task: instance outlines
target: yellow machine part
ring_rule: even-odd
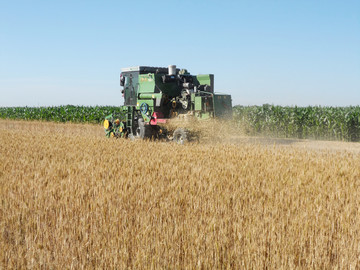
[[[108,129],[110,124],[108,120],[105,120],[103,124],[104,128],[107,129]]]
[[[170,114],[170,118],[173,118],[178,116],[178,112],[174,111],[176,110],[171,110]]]

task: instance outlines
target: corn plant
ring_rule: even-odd
[[[252,135],[269,135],[279,137],[304,139],[302,138],[320,139],[335,140],[356,141],[360,141],[360,106],[338,107],[323,107],[319,106],[299,107],[285,107],[266,104],[262,106],[234,106],[234,119],[239,125],[244,126],[247,134]]]
[[[109,106],[96,106],[92,107],[88,106],[81,106],[65,105],[67,106],[49,107],[6,107],[0,108],[0,118],[18,119],[29,120],[41,120],[59,122],[81,122],[98,123],[102,122],[105,116],[112,113],[119,111],[119,107]]]

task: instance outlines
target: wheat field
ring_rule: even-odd
[[[167,142],[133,141],[122,139],[105,139],[101,125],[69,124],[0,120],[0,268],[80,269],[299,269],[360,269],[360,147],[357,143],[294,141],[284,141],[243,138],[212,142],[206,141],[182,146]]]

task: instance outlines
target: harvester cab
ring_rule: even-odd
[[[119,111],[106,117],[104,123],[105,132],[107,137],[151,138],[156,138],[166,136],[180,143],[187,141],[191,137],[189,130],[178,128],[170,134],[166,131],[166,123],[173,118],[179,118],[184,119],[189,117],[200,120],[214,118],[232,118],[232,106],[231,95],[214,93],[214,74],[196,75],[192,75],[185,69],[178,69],[174,64],[167,68],[143,66],[123,68],[120,77],[120,85],[123,89],[121,91],[124,98],[124,105],[119,107]]]

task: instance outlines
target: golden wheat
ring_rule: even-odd
[[[0,120],[0,268],[51,268],[182,269],[257,269],[261,268],[280,269],[304,268],[327,269],[334,268],[347,269],[360,267],[360,217],[358,209],[360,205],[360,154],[350,150],[359,144],[343,144],[334,148],[316,148],[290,142],[286,144],[252,142],[243,138],[237,144],[221,143],[204,143],[181,146],[172,143],[105,139],[101,126]]]

